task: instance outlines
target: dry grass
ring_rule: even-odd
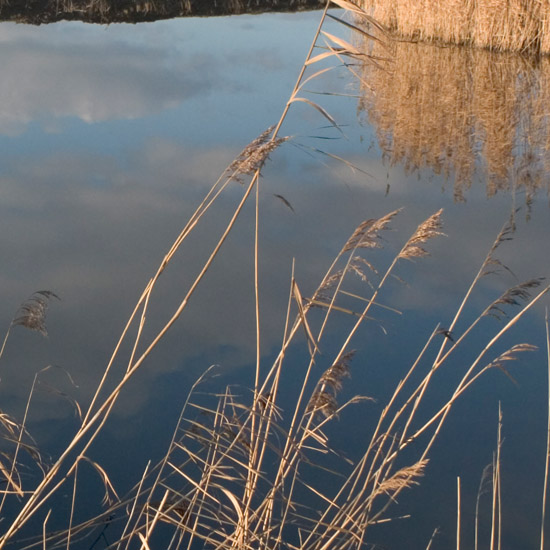
[[[441,211],[420,224],[385,269],[381,269],[373,288],[366,283],[355,324],[325,371],[319,373],[317,364],[333,347],[324,344],[326,320],[338,311],[336,306],[351,276],[351,259],[372,252],[372,246],[361,247],[364,234],[374,243],[398,212],[359,225],[319,285],[319,292],[331,291],[330,304],[324,308],[326,319],[313,323],[311,304],[318,296],[289,303],[289,325],[277,360],[259,376],[260,384],[251,393],[229,387],[207,398],[200,390],[206,379],[199,381],[186,402],[168,454],[123,502],[105,511],[108,515],[133,506],[125,536],[113,547],[122,549],[134,539],[149,543],[159,525],[170,526],[173,534],[169,548],[191,548],[194,542],[218,548],[293,548],[325,550],[335,547],[360,549],[367,543],[370,531],[387,518],[399,495],[419,484],[428,465],[428,454],[455,402],[477,379],[519,353],[533,350],[532,346],[517,344],[490,360],[492,348],[549,289],[544,287],[534,297],[520,292],[516,305],[505,300],[505,307],[520,307],[515,315],[508,316],[464,370],[462,379],[429,414],[422,398],[449,360],[470,342],[481,319],[497,304],[502,305],[500,297],[487,305],[456,340],[436,338],[440,331],[436,326],[419,356],[411,361],[410,371],[397,386],[364,444],[362,456],[352,464],[330,446],[329,428],[346,407],[358,407],[370,398],[360,395],[340,403],[339,394],[353,372],[352,363],[361,359],[349,348],[350,337],[368,322],[368,311],[377,307],[374,299],[381,299],[394,270],[420,240],[423,244],[440,234]],[[302,386],[282,389],[280,383],[288,367],[296,373],[296,365],[286,366],[290,345],[307,325],[310,362],[301,369]],[[481,278],[487,277],[487,266],[494,265],[497,251],[509,234],[504,230],[497,238],[449,327],[454,329]],[[500,512],[500,477],[493,479],[495,514]],[[327,478],[340,479],[336,492],[327,493]],[[292,392],[294,407],[284,413],[278,404],[282,399],[287,403]],[[494,540],[500,540],[498,514],[493,529]],[[336,471],[327,466],[335,456],[340,465]],[[436,349],[435,360],[427,360],[428,348]],[[496,453],[494,472],[499,472],[500,454]],[[540,285],[528,283],[530,291]]]
[[[330,425],[348,408],[368,405],[371,398],[362,394],[342,400],[341,393],[353,371],[352,364],[362,360],[352,347],[355,337],[370,329],[374,312],[380,307],[396,312],[386,304],[397,267],[405,260],[425,258],[431,241],[442,235],[442,211],[436,212],[421,223],[408,239],[397,239],[396,250],[385,264],[375,266],[370,255],[387,242],[381,238],[401,211],[397,210],[360,224],[351,234],[311,297],[303,296],[295,276],[291,279],[284,335],[276,358],[270,365],[261,363],[259,302],[258,245],[260,173],[266,157],[287,140],[277,135],[291,107],[299,102],[315,109],[320,116],[334,124],[329,112],[303,95],[304,84],[345,58],[364,61],[365,53],[324,30],[325,10],[298,80],[277,126],[251,143],[213,186],[168,251],[140,297],[92,399],[81,415],[81,423],[63,452],[36,476],[20,477],[17,453],[26,449],[40,467],[40,461],[26,441],[25,419],[20,424],[2,417],[2,425],[16,451],[2,468],[4,478],[2,510],[11,509],[13,517],[0,534],[0,548],[25,547],[20,538],[28,527],[39,525],[35,540],[26,543],[28,548],[75,548],[79,543],[90,549],[118,517],[118,537],[108,548],[127,549],[212,547],[218,550],[350,550],[366,548],[372,528],[390,518],[389,512],[402,492],[416,487],[428,466],[430,452],[453,406],[478,378],[493,370],[502,370],[518,353],[532,350],[528,344],[508,344],[508,351],[498,353],[496,348],[527,312],[550,290],[537,279],[522,283],[478,311],[472,298],[483,278],[502,265],[497,255],[501,246],[510,238],[511,228],[506,225],[496,239],[447,328],[434,326],[419,355],[411,359],[409,370],[395,388],[364,441],[359,456],[352,462],[331,446]],[[231,232],[243,208],[254,197],[256,201],[255,247],[256,273],[254,290],[257,327],[256,371],[249,391],[230,387],[204,392],[210,370],[196,382],[186,399],[164,458],[155,467],[148,466],[129,494],[120,498],[103,467],[89,458],[87,452],[101,432],[121,392],[181,315]],[[206,219],[219,196],[236,181],[240,181],[241,200],[194,281],[174,298],[166,325],[146,340],[147,315],[157,282],[196,225]],[[75,521],[82,469],[91,466],[105,489],[103,512],[80,524]],[[423,399],[451,358],[462,357],[463,348],[476,355],[464,365],[457,385],[438,387],[439,401]],[[70,495],[71,506],[65,531],[51,533],[48,527],[51,503],[61,490]],[[329,327],[344,315],[352,322],[336,346],[329,342]],[[365,281],[361,295],[350,292],[349,284],[358,274]],[[306,361],[292,362],[291,349],[304,346]],[[289,388],[281,384],[288,369],[298,382]],[[358,16],[358,9],[342,0],[335,3]],[[482,318],[494,324],[483,324],[481,347],[476,336]],[[122,374],[114,369],[115,360],[126,365]],[[456,334],[458,323],[464,317],[465,326]],[[41,309],[44,293],[36,298]],[[496,311],[501,320],[489,319]],[[293,406],[280,407],[283,400]],[[127,356],[120,350],[131,348]]]
[[[440,41],[453,44],[467,44],[482,48],[500,51],[526,51],[545,54],[550,53],[550,43],[548,22],[550,17],[550,2],[543,0],[399,0],[391,2],[387,0],[359,0],[358,4],[376,18],[398,36],[414,40],[431,41]]]
[[[363,86],[360,107],[376,130],[379,145],[390,164],[403,164],[410,173],[426,167],[454,181],[454,192],[456,200],[462,200],[471,184],[476,170],[486,175],[487,195],[492,196],[500,190],[514,190],[524,193],[527,205],[538,190],[550,191],[550,120],[548,116],[548,105],[550,101],[550,58],[534,63],[522,57],[454,47],[444,48],[402,42],[394,44],[394,62],[383,72],[365,63],[362,79],[370,85]],[[370,50],[373,54],[383,55],[385,50],[373,43]]]

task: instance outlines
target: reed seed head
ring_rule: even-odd
[[[270,138],[275,126],[271,126],[246,146],[230,165],[228,169],[231,174],[239,181],[239,175],[251,174],[260,168],[268,157],[270,153],[274,151],[278,146],[289,139],[289,136],[283,137]]]
[[[381,248],[380,239],[380,233],[385,230],[389,229],[389,225],[392,219],[399,213],[401,209],[398,209],[380,218],[366,220],[360,224],[348,240],[344,246],[343,251],[344,252],[360,248]]]
[[[45,290],[35,292],[29,299],[22,303],[13,320],[11,325],[19,325],[31,330],[40,332],[43,336],[47,336],[47,331],[45,322],[47,309],[51,298],[61,299],[55,293]]]
[[[410,466],[405,467],[399,470],[392,476],[383,481],[374,492],[374,497],[384,493],[391,496],[396,493],[411,486],[419,484],[418,478],[423,476],[428,460],[424,459]]]
[[[352,350],[344,355],[324,372],[320,379],[317,387],[313,394],[307,407],[305,412],[316,414],[320,414],[326,418],[328,418],[336,414],[338,407],[336,396],[343,386],[342,380],[346,377],[350,377],[350,370],[349,365],[357,350]]]
[[[539,287],[544,278],[535,278],[524,282],[509,289],[499,298],[492,303],[485,311],[483,315],[490,315],[500,320],[507,317],[507,314],[501,306],[520,306],[521,302],[525,302],[531,297],[530,290]]]
[[[529,344],[523,343],[515,345],[503,353],[489,364],[486,368],[496,368],[500,370],[517,386],[519,386],[517,382],[508,371],[505,366],[506,362],[513,361],[517,360],[517,354],[524,352],[536,351],[538,349],[536,346]]]
[[[434,237],[446,235],[441,230],[442,226],[441,215],[443,210],[441,209],[431,216],[421,224],[418,227],[406,244],[398,257],[405,259],[409,259],[428,256],[429,254],[421,245]]]

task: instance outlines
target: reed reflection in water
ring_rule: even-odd
[[[437,46],[397,41],[392,46],[392,62],[382,71],[370,64],[363,66],[362,95],[359,106],[375,129],[380,148],[391,165],[402,163],[409,173],[425,167],[454,180],[454,196],[457,201],[462,201],[478,170],[485,181],[487,195],[492,196],[500,190],[522,191],[528,206],[537,190],[550,190],[550,132],[548,106],[550,102],[550,59],[535,60],[512,54],[499,54],[467,48]],[[388,52],[378,45],[374,53],[388,58]]]

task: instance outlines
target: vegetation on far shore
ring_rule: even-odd
[[[263,0],[256,2],[244,0],[83,0],[0,0],[0,20],[6,20],[29,24],[45,24],[65,20],[72,20],[103,24],[116,23],[138,23],[178,17],[218,16],[242,14],[255,14],[278,11],[293,11],[321,9],[325,6],[323,0]]]

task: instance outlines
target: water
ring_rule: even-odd
[[[212,184],[246,144],[278,119],[288,98],[321,14],[309,13],[171,20],[141,25],[92,26],[74,22],[35,27],[2,23],[2,79],[0,85],[0,175],[1,325],[7,328],[19,305],[36,290],[50,289],[62,299],[51,301],[47,318],[48,338],[15,326],[0,362],[2,410],[21,419],[35,375],[44,368],[32,397],[28,425],[44,455],[57,455],[79,424],[73,399],[86,408],[132,309],[172,242]],[[404,207],[384,237],[384,248],[367,256],[381,270],[423,220],[443,207],[444,236],[425,244],[432,256],[402,262],[381,301],[401,311],[376,310],[377,321],[365,326],[352,343],[358,351],[340,399],[362,393],[378,400],[344,412],[332,433],[334,445],[356,458],[391,389],[404,374],[438,323],[446,328],[501,227],[513,215],[514,239],[498,248],[498,257],[509,270],[483,280],[452,335],[456,338],[477,315],[508,286],[549,273],[547,184],[541,167],[547,164],[544,102],[546,63],[531,67],[497,58],[492,63],[502,69],[492,95],[478,91],[486,73],[467,87],[443,89],[448,68],[466,61],[438,48],[429,54],[420,49],[398,53],[392,74],[359,69],[373,86],[374,96],[339,66],[309,85],[310,99],[321,104],[342,127],[336,130],[310,105],[294,103],[281,133],[293,137],[270,156],[260,182],[261,360],[267,369],[280,346],[292,271],[304,298],[312,295],[336,254],[360,222]],[[425,483],[401,496],[389,516],[413,515],[367,533],[371,543],[425,548],[435,527],[442,527],[433,549],[454,545],[456,476],[462,476],[464,536],[470,542],[479,479],[495,448],[499,400],[503,409],[503,549],[534,547],[538,536],[538,513],[544,467],[546,382],[544,306],[541,302],[487,358],[487,362],[517,342],[529,342],[541,348],[505,366],[516,383],[494,368],[458,403],[432,453]],[[251,387],[255,362],[254,271],[254,205],[252,200],[181,318],[121,394],[102,436],[88,454],[104,465],[121,495],[136,482],[147,463],[162,458],[190,384],[210,365],[219,365],[222,376],[209,387],[218,391],[227,383]],[[158,282],[147,316],[141,350],[172,316],[243,194],[243,186],[233,182]],[[486,318],[479,331],[448,366],[427,398],[426,405],[436,407],[468,360],[504,325]],[[293,348],[280,405],[287,411],[308,351],[304,340]],[[326,368],[351,318],[342,313],[323,347],[318,368]],[[50,524],[55,529],[67,518],[71,487],[62,491]],[[122,375],[132,348],[126,343],[115,365],[116,378]],[[83,519],[96,492],[85,482],[86,503],[76,514]],[[330,24],[327,31],[349,37],[347,28]],[[484,529],[491,500],[484,497]],[[487,60],[472,57],[480,73]],[[366,291],[359,277],[350,289]],[[514,134],[518,141],[489,139]],[[350,299],[341,306],[357,309],[359,304]]]

